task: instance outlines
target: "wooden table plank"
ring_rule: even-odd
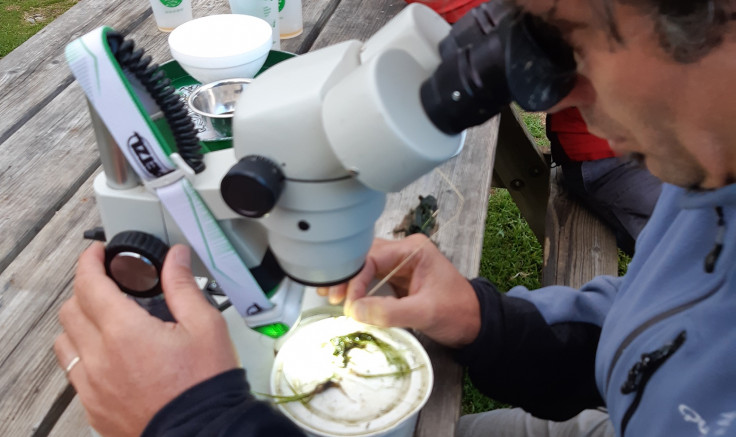
[[[45,225],[99,165],[99,160],[86,109],[86,104],[79,89],[68,87],[7,140],[0,155],[0,166],[3,170],[0,196],[4,204],[0,218],[0,226],[3,230],[4,238],[0,239],[0,271],[9,265],[12,261]]]
[[[553,170],[551,175],[549,204],[547,208],[546,235],[544,247],[544,263],[542,271],[542,285],[566,285],[578,288],[597,276],[602,275],[618,276],[618,253],[615,236],[612,230],[577,198],[562,186],[562,170],[558,167]]]
[[[83,231],[99,224],[99,218],[95,210],[90,178],[79,192],[73,196],[0,276],[0,289],[2,293],[2,310],[0,314],[0,410],[0,435],[7,437],[26,437],[33,434],[68,385],[63,373],[56,365],[52,349],[53,340],[61,331],[56,315],[62,302],[70,296],[72,279],[77,256],[89,243],[81,238]]]
[[[311,0],[303,2],[302,12],[304,29],[302,34],[293,38],[281,40],[281,50],[299,54],[305,53],[312,49],[314,42],[319,35],[339,4],[341,0]]]
[[[11,144],[5,144],[7,139],[51,100],[66,88],[73,81],[64,57],[64,48],[67,43],[103,24],[113,25],[121,31],[128,31],[150,15],[150,8],[146,2],[113,2],[106,0],[81,0],[60,18],[53,21],[19,47],[0,60],[0,140],[0,147],[8,148]]]
[[[91,435],[84,410],[79,397],[75,397],[63,414],[56,425],[47,436],[52,437],[87,437],[87,435]]]
[[[400,11],[405,7],[405,2],[393,0],[376,0],[368,2],[361,0],[341,0],[335,11],[315,42],[313,49],[317,49],[347,40],[354,39],[364,41],[370,37]]]

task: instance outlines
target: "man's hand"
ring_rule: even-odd
[[[76,273],[73,297],[61,307],[59,318],[64,331],[56,340],[54,347],[59,365],[64,369],[77,357],[81,358],[66,375],[80,396],[91,425],[104,436],[139,436],[155,413],[183,391],[211,377],[238,366],[238,361],[228,334],[226,323],[218,311],[209,304],[195,283],[191,273],[189,248],[182,246],[173,246],[167,255],[162,272],[162,285],[167,303],[178,323],[164,322],[152,316],[121,292],[114,282],[105,274],[103,244],[96,243],[81,255]]]
[[[380,326],[397,326],[417,329],[439,343],[452,347],[459,347],[470,343],[477,337],[480,327],[480,310],[478,301],[472,286],[423,234],[417,234],[398,241],[376,240],[368,254],[364,269],[349,282],[335,287],[318,289],[319,294],[328,295],[331,303],[338,303],[346,298],[345,313],[359,321]],[[392,276],[389,282],[398,297],[375,296],[365,297],[374,278],[382,279],[418,248],[418,252]]]

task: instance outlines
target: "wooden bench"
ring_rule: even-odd
[[[566,285],[578,288],[597,275],[618,275],[618,253],[614,234],[607,225],[586,207],[562,185],[562,172],[555,168],[550,171],[549,160],[536,146],[533,138],[526,128],[519,110],[510,105],[502,112],[493,178],[494,186],[507,188],[533,232],[544,248],[542,285]]]
[[[501,188],[506,188],[541,245],[544,243],[547,202],[549,194],[549,166],[547,160],[537,146],[532,136],[528,131],[522,119],[520,111],[513,105],[503,109],[500,115],[499,137],[496,152],[493,176],[493,186]]]
[[[615,237],[611,229],[562,185],[562,170],[555,167],[550,173],[550,189],[546,217],[542,279],[542,285],[567,285],[573,287],[580,287],[597,275],[608,275],[617,276],[618,268],[618,253]]]

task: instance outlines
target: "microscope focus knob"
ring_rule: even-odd
[[[105,250],[105,266],[107,274],[118,284],[122,291],[137,298],[153,297],[162,293],[160,277],[165,257],[169,248],[167,244],[151,234],[137,231],[125,231],[115,235],[107,244]]]
[[[265,157],[255,155],[251,155],[243,158],[231,168],[223,178],[220,189],[222,197],[230,208],[239,214],[248,217],[256,218],[261,217],[270,211],[275,205],[283,189],[285,177],[279,166]]]

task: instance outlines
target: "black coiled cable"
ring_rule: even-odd
[[[118,32],[112,31],[107,33],[108,44],[117,61],[122,68],[136,77],[155,101],[163,113],[174,137],[178,153],[191,168],[197,173],[202,172],[205,168],[202,155],[201,147],[194,124],[188,114],[188,110],[180,99],[170,81],[156,63],[151,63],[151,57],[144,54],[142,49],[136,49],[133,41],[127,40]]]

